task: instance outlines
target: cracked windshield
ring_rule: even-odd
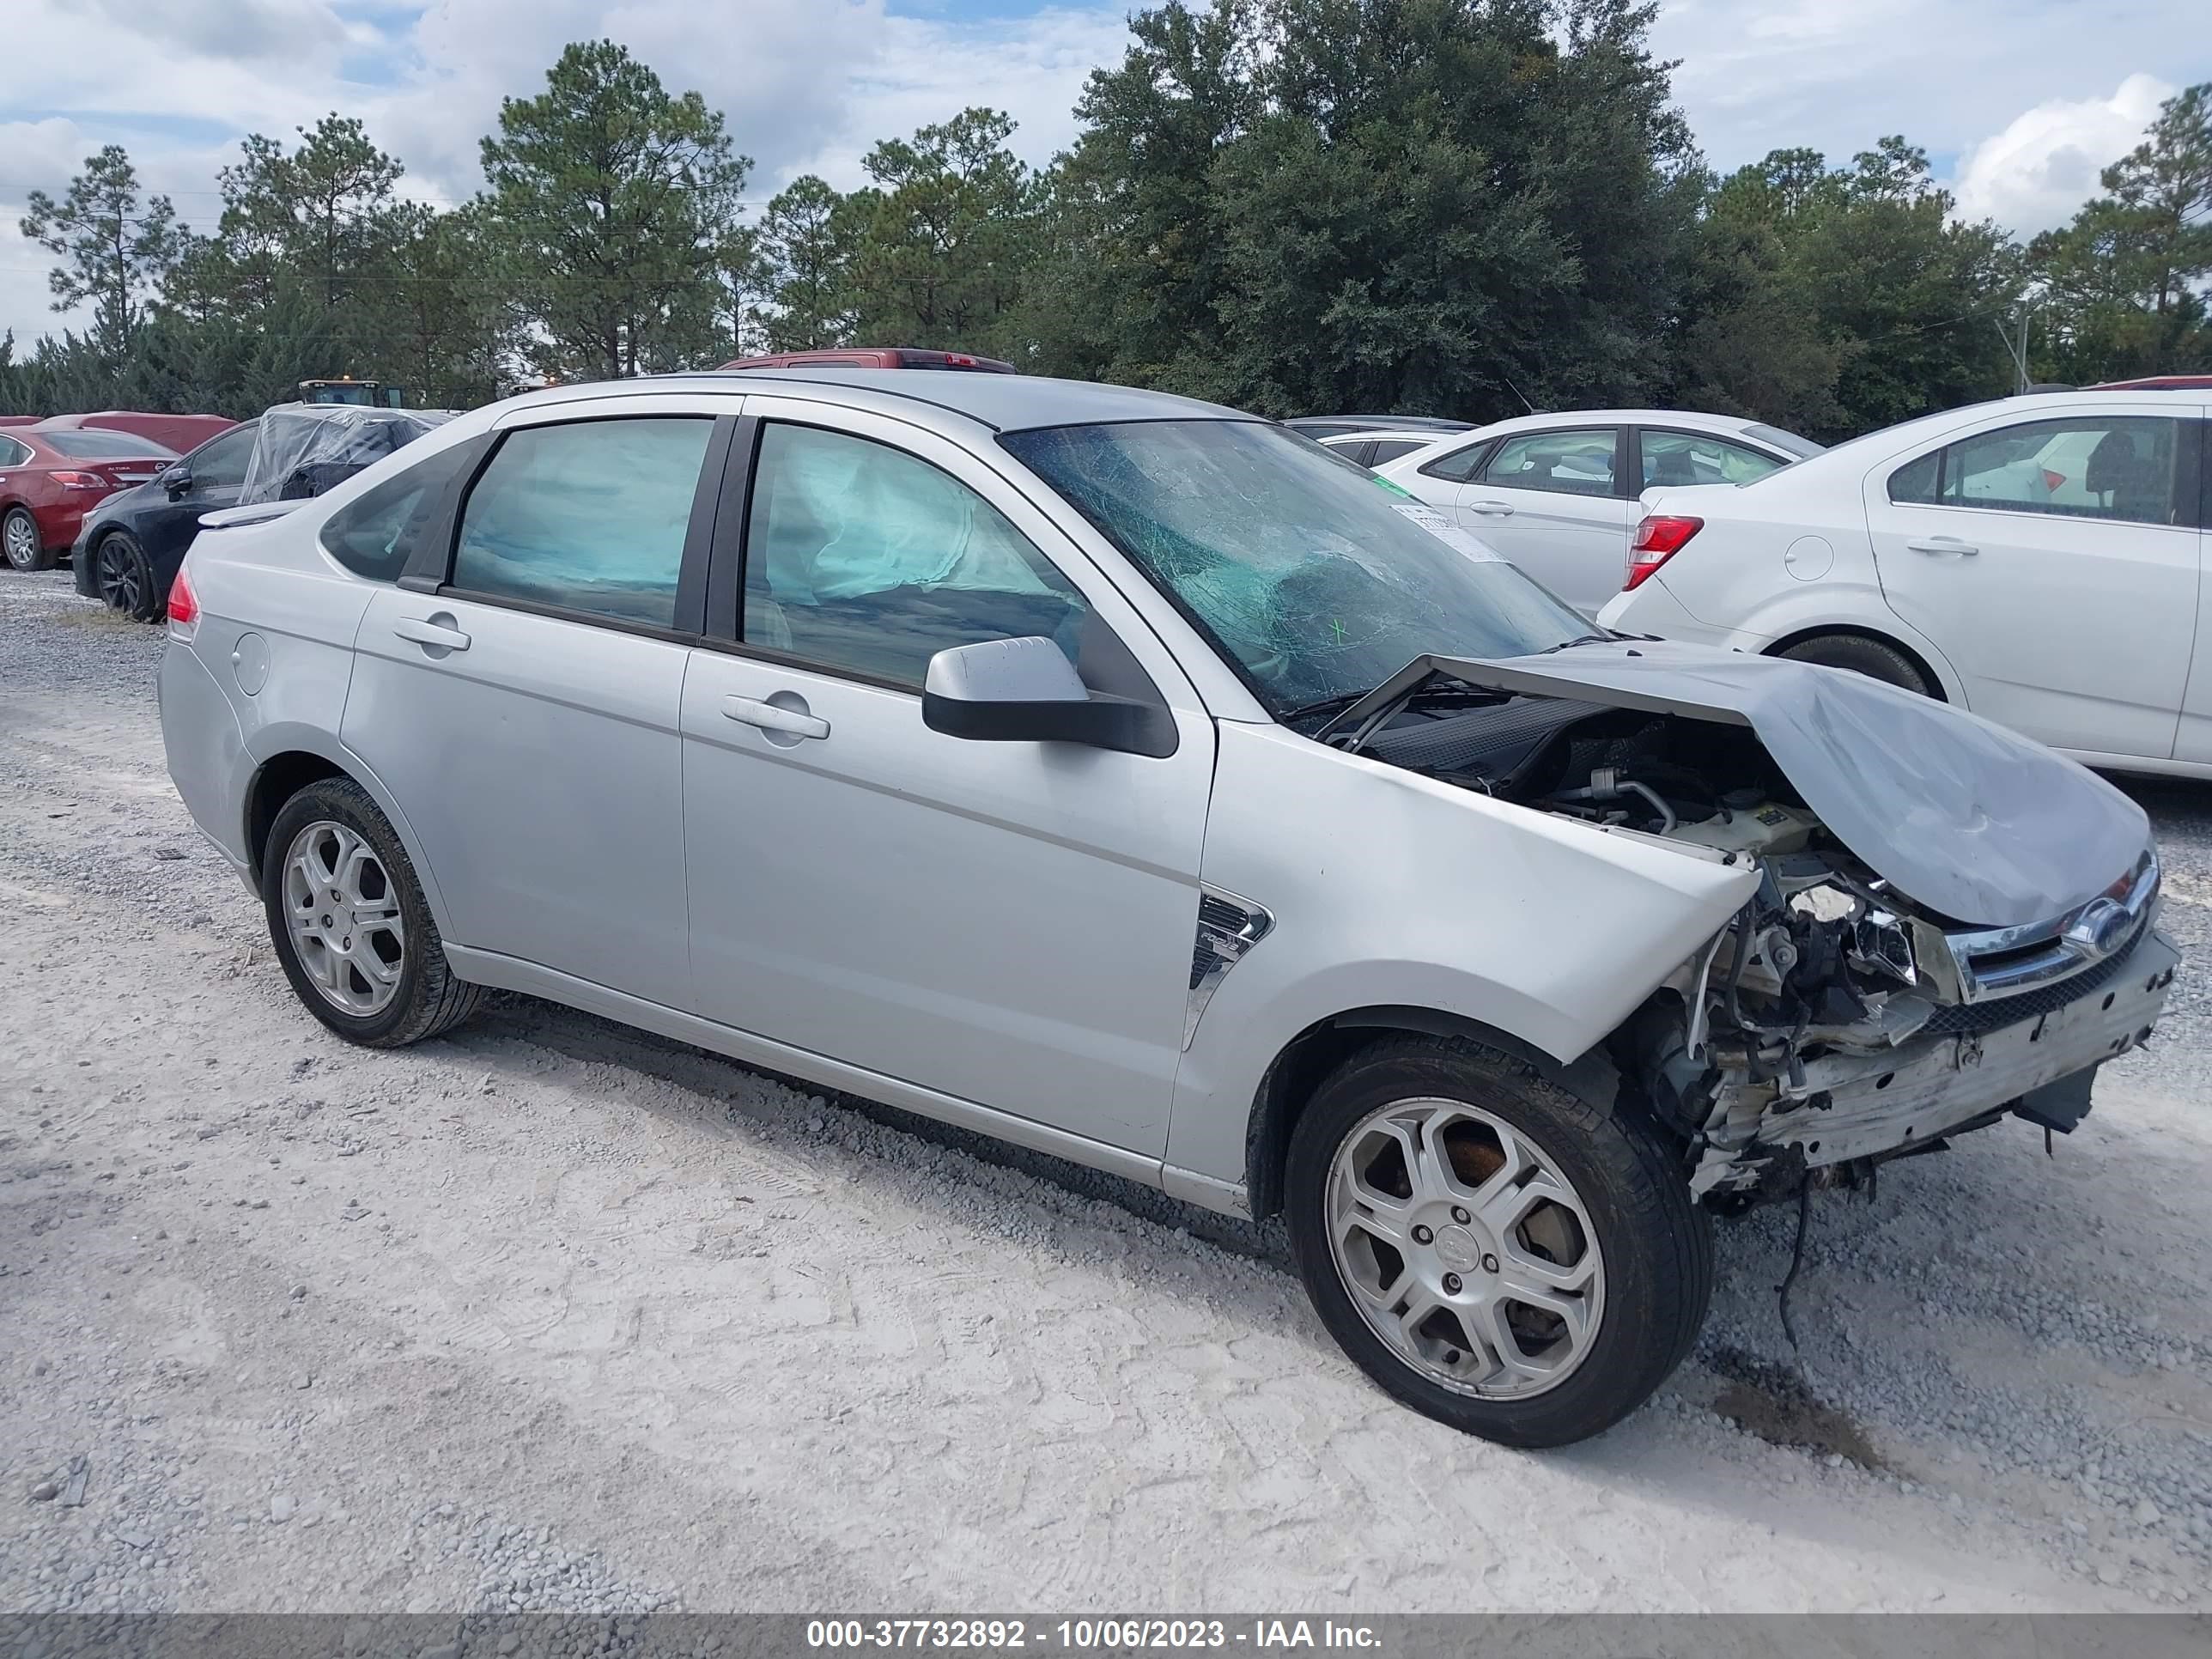
[[[1191,617],[1279,715],[1368,690],[1423,653],[1498,659],[1549,650],[1589,634],[1587,622],[1478,542],[1371,474],[1280,428],[1256,422],[1200,420],[1088,425],[1006,434],[1000,441],[1077,507]]]

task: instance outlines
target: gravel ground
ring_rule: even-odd
[[[150,687],[159,634],[107,619],[54,574],[0,576],[0,1610],[2059,1610],[2212,1606],[2212,1152],[2205,988],[2185,975],[2156,1042],[2110,1068],[2094,1116],[2048,1160],[2037,1133],[2011,1124],[1885,1172],[1875,1203],[1835,1195],[1814,1204],[1790,1352],[1774,1306],[1795,1214],[1770,1212],[1723,1228],[1715,1316],[1699,1351],[1650,1407],[1595,1443],[1535,1456],[1464,1439],[1394,1407],[1339,1356],[1307,1310],[1278,1236],[535,1001],[502,996],[451,1038],[397,1054],[349,1049],[299,1010],[269,953],[258,908],[192,829],[165,778]],[[2193,960],[2212,927],[2212,788],[2147,787],[2170,866],[2167,923]]]

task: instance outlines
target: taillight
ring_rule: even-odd
[[[194,633],[200,612],[198,604],[191,586],[186,568],[181,565],[168,592],[167,605],[168,630],[172,637],[189,641]]]
[[[2047,492],[2055,494],[2066,482],[2066,476],[2046,468],[2042,470],[2042,476]]]
[[[76,489],[110,489],[113,487],[110,480],[96,473],[70,470],[57,470],[48,475],[52,480],[65,488]]]
[[[1655,514],[1645,516],[1638,526],[1632,544],[1623,591],[1633,590],[1663,565],[1703,527],[1704,520],[1698,517]]]

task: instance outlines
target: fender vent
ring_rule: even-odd
[[[1196,1027],[1219,981],[1243,955],[1272,929],[1274,918],[1261,906],[1214,888],[1202,888],[1199,904],[1182,1047],[1188,1049]]]

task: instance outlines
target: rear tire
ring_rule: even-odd
[[[1293,1130],[1285,1175],[1285,1206],[1294,1255],[1315,1310],[1346,1353],[1384,1390],[1425,1415],[1483,1438],[1523,1449],[1562,1446],[1601,1432],[1641,1406],[1689,1352],[1705,1320],[1713,1279],[1711,1230],[1657,1130],[1627,1111],[1595,1109],[1512,1058],[1468,1040],[1411,1037],[1382,1041],[1352,1055],[1316,1090]],[[1370,1218],[1407,1243],[1376,1250]]]
[[[46,549],[34,517],[27,508],[16,505],[0,515],[0,549],[10,567],[25,574],[51,568],[53,557]]]
[[[1905,653],[1889,643],[1860,634],[1830,634],[1803,640],[1777,654],[1784,658],[1856,672],[1923,696],[1938,697],[1937,690],[1923,670]]]
[[[158,592],[151,568],[141,544],[128,532],[118,531],[103,537],[91,553],[96,591],[108,607],[143,623],[158,622],[166,613],[166,597]]]
[[[279,960],[300,1000],[330,1029],[352,1042],[377,1048],[402,1047],[437,1036],[467,1018],[477,1005],[481,988],[453,975],[420,883],[396,834],[367,792],[349,778],[329,778],[307,785],[290,798],[275,817],[263,856],[262,885],[270,933]]]

